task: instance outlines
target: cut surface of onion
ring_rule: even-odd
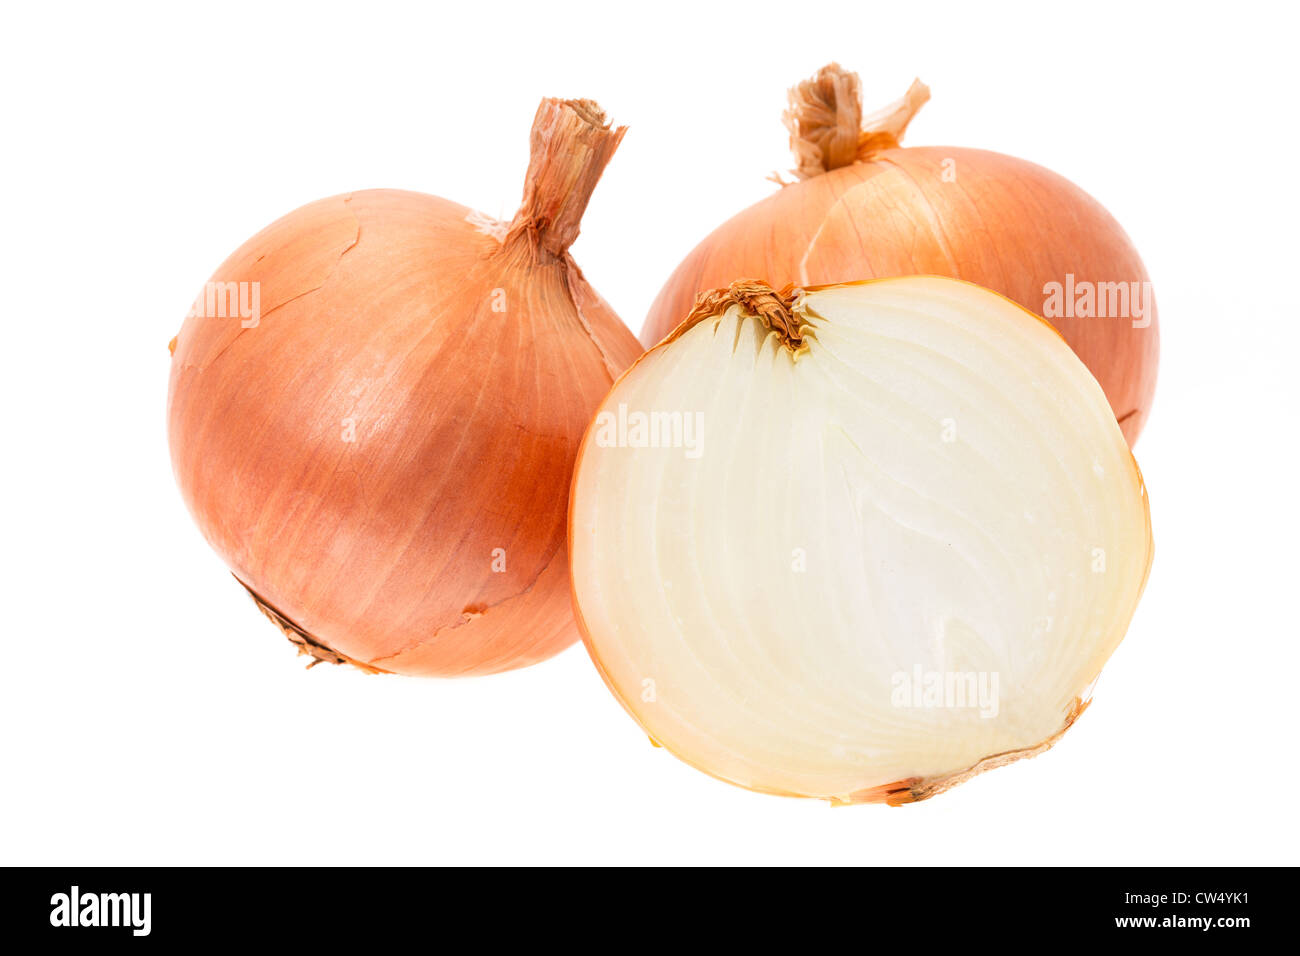
[[[1140,473],[1099,385],[1051,326],[1007,299],[969,283],[938,277],[903,277],[779,294],[751,280],[705,296],[689,318],[622,376],[602,404],[579,452],[571,498],[569,534],[575,607],[587,648],[610,688],[652,739],[702,771],[753,790],[845,802],[909,802],[930,796],[978,772],[1049,747],[1086,706],[1091,685],[1121,640],[1141,594],[1152,557],[1149,511]]]

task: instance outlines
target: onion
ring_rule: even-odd
[[[906,126],[930,95],[919,81],[894,105],[862,121],[857,76],[832,64],[792,90],[787,119],[799,180],[725,222],[690,253],[669,279],[652,306],[641,337],[648,347],[673,330],[701,292],[727,285],[738,276],[759,276],[778,288],[789,283],[803,286],[914,274],[934,274],[969,280],[1001,293],[1052,322],[1100,382],[1129,442],[1135,441],[1148,416],[1155,388],[1158,347],[1156,310],[1148,274],[1125,232],[1100,204],[1067,180],[1037,165],[993,152],[947,147],[899,148]]]
[[[575,452],[593,410],[614,379],[642,351],[631,333],[586,281],[568,252],[591,192],[625,131],[609,128],[594,102],[547,99],[536,113],[523,204],[511,223],[497,223],[440,197],[393,190],[363,191],[310,203],[277,221],[245,243],[218,269],[174,343],[167,417],[173,466],[184,497],[206,539],[284,632],[314,658],[407,675],[487,674],[540,661],[574,642],[565,539],[567,494]]]
[[[1098,384],[1051,326],[1008,300],[972,284],[936,277],[903,277],[779,294],[752,280],[709,294],[675,332],[634,364],[603,401],[579,452],[569,510],[574,603],[587,648],[609,687],[654,741],[703,771],[752,790],[849,802],[905,803],[929,797],[979,772],[1047,749],[1082,712],[1101,667],[1122,639],[1144,586],[1153,553],[1148,507],[1140,473]]]

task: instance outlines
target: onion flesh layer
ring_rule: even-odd
[[[580,451],[569,513],[575,604],[588,649],[612,690],[654,740],[709,774],[755,790],[844,801],[905,802],[931,795],[978,770],[1042,748],[1062,733],[1086,703],[1090,686],[1122,638],[1144,585],[1152,554],[1148,506],[1140,474],[1099,386],[1049,325],[999,295],[966,283],[929,276],[824,287],[781,300],[802,342],[760,317],[764,293],[716,297],[622,376],[603,403]],[[695,447],[637,447],[636,413],[692,416],[700,426]],[[935,706],[934,675],[950,684],[984,680],[979,706],[958,706],[951,691]]]

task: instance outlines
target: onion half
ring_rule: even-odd
[[[616,376],[642,351],[631,333],[586,281],[569,252],[591,192],[625,131],[610,128],[594,102],[547,99],[536,113],[523,204],[511,223],[498,223],[439,197],[393,190],[371,190],[333,197],[299,208],[252,237],[218,269],[173,344],[167,421],[173,465],[183,496],[207,540],[288,637],[319,661],[350,662],[368,670],[439,676],[491,673],[543,660],[577,639],[569,598],[564,516],[574,455],[593,410]]]
[[[575,607],[588,650],[612,691],[653,740],[703,771],[752,790],[844,802],[907,802],[927,798],[978,772],[1048,748],[1083,710],[1102,666],[1122,639],[1142,591],[1153,555],[1148,506],[1140,473],[1096,380],[1049,325],[1001,296],[967,283],[936,277],[905,277],[780,294],[753,280],[704,296],[687,321],[623,375],[602,403],[579,452],[570,504],[570,546]]]
[[[775,287],[816,285],[915,274],[943,275],[980,284],[1049,319],[1099,381],[1130,444],[1145,425],[1154,395],[1159,347],[1157,312],[1149,275],[1123,228],[1098,202],[1074,184],[1039,165],[994,152],[956,147],[900,147],[906,128],[930,94],[919,81],[896,103],[863,119],[857,75],[832,64],[791,90],[787,119],[798,180],[722,224],[684,259],[653,302],[640,338],[649,347],[671,332],[702,292],[725,286],[738,276],[757,276]]]

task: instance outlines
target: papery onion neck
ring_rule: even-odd
[[[900,100],[864,118],[862,114],[859,77],[833,62],[789,91],[789,108],[783,114],[796,164],[793,174],[801,181],[867,159],[876,153],[899,146],[908,125],[930,96],[928,86],[916,79]]]
[[[592,99],[565,100],[547,97],[539,105],[530,136],[530,159],[521,206],[510,225],[505,240],[505,246],[523,240],[557,257],[564,254],[579,234],[580,222],[595,186],[626,132],[626,127],[611,128],[602,109]]]
[[[776,333],[784,347],[796,353],[806,347],[804,336],[805,323],[796,305],[799,291],[790,286],[778,293],[760,280],[742,279],[732,283],[729,288],[710,291],[700,295],[693,310],[673,334],[674,339],[700,322],[722,316],[731,306],[738,306],[746,313],[756,318],[769,330]]]

